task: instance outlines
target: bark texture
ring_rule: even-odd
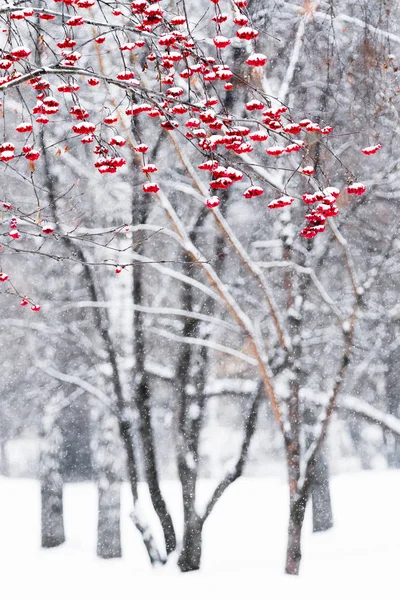
[[[104,477],[104,485],[101,480],[98,484],[98,519],[97,542],[97,556],[105,559],[116,558],[122,557],[120,529],[120,490],[121,486],[119,482],[115,481],[111,483]]]
[[[65,540],[63,509],[63,482],[60,467],[60,455],[62,444],[62,437],[60,429],[58,425],[54,425],[43,439],[40,460],[41,511],[41,544],[43,548],[52,548],[61,545]]]

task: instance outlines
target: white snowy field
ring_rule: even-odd
[[[130,505],[128,488],[123,490],[122,523],[124,558],[107,561],[95,557],[96,531],[96,488],[91,484],[71,484],[66,487],[65,499],[66,543],[57,549],[40,550],[39,488],[36,481],[0,479],[0,597],[5,600],[71,600],[133,598],[152,600],[180,600],[249,598],[254,599],[338,600],[400,598],[400,501],[400,471],[345,474],[333,478],[332,491],[335,526],[329,533],[312,534],[309,520],[305,523],[302,573],[298,579],[282,575],[286,537],[287,493],[284,483],[274,478],[256,480],[244,478],[231,487],[216,508],[205,528],[203,569],[199,572],[181,575],[173,565],[154,571],[149,567],[140,539],[128,517]],[[169,505],[175,516],[180,514],[178,484],[169,482],[164,487]],[[210,482],[203,482],[201,492],[206,495],[210,489]]]

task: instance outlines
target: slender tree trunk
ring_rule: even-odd
[[[314,478],[311,489],[313,524],[313,532],[320,532],[325,531],[333,527],[333,518],[331,500],[329,476],[329,467],[326,455],[326,451],[323,446],[317,455]]]
[[[62,237],[63,243],[68,251],[73,251],[82,263],[83,267],[83,278],[86,284],[89,297],[94,304],[92,311],[95,327],[100,336],[107,354],[112,373],[110,379],[116,399],[116,407],[118,415],[118,428],[124,448],[126,452],[129,482],[132,493],[134,508],[131,516],[136,527],[141,534],[152,565],[161,564],[165,562],[158,549],[149,527],[141,514],[136,510],[138,499],[138,472],[136,462],[134,441],[131,432],[131,423],[126,419],[126,415],[128,406],[123,391],[117,360],[117,354],[110,333],[110,317],[107,309],[102,309],[97,306],[99,298],[95,280],[90,268],[87,264],[83,250],[68,237]],[[51,171],[43,133],[41,133],[41,148],[44,161],[46,186],[48,190],[48,200],[54,222],[58,222],[58,216],[55,183],[55,178]]]
[[[149,489],[151,500],[162,527],[167,555],[176,550],[176,537],[173,522],[161,490],[155,447],[155,443],[151,413],[151,389],[149,376],[145,368],[146,345],[145,340],[144,313],[134,310],[133,337],[133,351],[135,359],[135,370],[134,401],[138,410],[139,422],[139,431],[142,444],[146,479]],[[149,207],[148,200],[143,197],[135,195],[132,199],[132,222],[145,223],[147,218]],[[143,304],[143,268],[138,264],[133,272],[132,297],[133,304]],[[140,244],[137,251],[141,251]]]
[[[321,532],[330,529],[333,525],[333,517],[331,501],[329,467],[326,449],[326,444],[324,443],[316,455],[315,466],[313,472],[313,479],[310,490],[312,502],[313,528],[313,532]],[[317,409],[313,406],[308,406],[303,412],[303,417],[305,429],[306,444],[308,448],[315,442],[315,427],[318,416]]]
[[[41,452],[40,479],[41,477],[41,544],[43,548],[51,548],[61,545],[65,540],[63,512],[63,485],[62,476],[60,470],[60,455],[62,440],[61,432],[58,425],[54,425],[44,440]]]
[[[124,451],[121,446],[117,420],[110,410],[97,403],[92,403],[91,410],[92,431],[91,444],[92,462],[97,482],[98,496],[97,555],[104,559],[121,557],[120,510],[120,482],[122,474],[120,470],[121,464],[121,457]]]
[[[1,451],[0,471],[1,475],[6,476],[4,477],[8,476],[9,472],[9,468],[7,450],[7,440],[3,440],[0,445]]]
[[[302,556],[301,551],[301,540],[306,504],[306,499],[304,498],[299,499],[291,497],[290,504],[287,550],[285,572],[291,575],[298,575]]]
[[[386,432],[384,435],[385,444],[386,448],[386,452],[388,467],[392,469],[396,469],[400,468],[400,443],[397,437],[390,433]]]
[[[98,521],[97,544],[97,555],[102,558],[106,559],[113,558],[120,558],[122,555],[120,529],[120,492],[121,486],[118,481],[111,482],[105,478],[98,483]]]
[[[186,515],[184,518],[184,530],[182,546],[178,562],[178,566],[182,572],[188,572],[200,569],[202,550],[202,537],[203,521],[198,515],[194,515],[192,511],[191,514]]]
[[[205,401],[205,388],[207,351],[205,347],[196,349],[188,344],[182,344],[179,355],[176,377],[179,383],[177,391],[177,451],[178,473],[182,488],[184,516],[184,528],[182,545],[178,565],[182,573],[200,569],[202,550],[202,532],[203,522],[197,513],[196,507],[197,482],[199,467],[199,438],[203,420]],[[183,309],[189,311],[193,311],[193,288],[186,283],[182,283],[181,290],[181,305]],[[199,321],[190,317],[185,319],[183,330],[183,337],[200,337],[201,333]],[[184,254],[184,273],[190,276],[190,258]],[[204,217],[200,213],[194,230],[191,234],[192,241],[196,241],[196,228]],[[195,391],[194,395],[188,395],[188,386],[191,382]]]

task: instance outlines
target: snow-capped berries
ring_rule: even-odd
[[[350,184],[347,188],[347,193],[350,194],[354,194],[360,196],[365,193],[367,188],[364,184],[360,183],[352,183],[354,184]]]
[[[245,105],[247,111],[263,110],[265,107],[264,103],[255,99],[245,104],[247,105]]]
[[[379,143],[379,144],[372,146],[367,147],[362,149],[361,152],[367,156],[375,154],[378,151],[382,148],[382,144]]]
[[[274,200],[268,204],[268,208],[272,209],[281,208],[288,206],[289,206],[294,202],[295,198],[286,195]]]
[[[135,79],[135,74],[132,72],[128,70],[124,70],[126,71],[120,72],[116,75],[116,79],[120,80],[121,81],[130,81]]]
[[[125,146],[126,144],[126,140],[121,136],[113,136],[110,140],[110,145],[114,145],[120,147]]]
[[[140,144],[133,147],[134,151],[138,153],[146,153],[149,149],[149,147],[145,144]]]
[[[142,188],[145,193],[157,193],[160,189],[160,188],[157,183],[153,183],[151,182],[149,183],[143,184]]]
[[[231,41],[225,37],[223,36],[216,36],[213,40],[213,42],[216,47],[216,48],[221,49],[225,48],[231,44]]]
[[[305,128],[307,132],[311,132],[320,133],[321,131],[321,129],[318,123],[310,122],[305,127]]]
[[[8,70],[13,65],[13,61],[12,60],[4,59],[0,59],[0,69],[4,70]]]
[[[340,194],[340,190],[338,188],[334,187],[328,187],[323,190],[323,195],[326,196],[332,196],[336,199],[338,198]]]
[[[325,217],[334,217],[338,215],[339,214],[339,210],[335,203],[332,203],[324,202],[322,203],[317,205],[316,209],[319,213]]]
[[[184,94],[184,90],[180,87],[175,86],[170,88],[166,91],[166,95],[173,98],[177,98],[183,95]]]
[[[226,189],[231,186],[233,182],[230,178],[226,177],[220,177],[216,179],[212,181],[211,180],[209,187],[212,189]]]
[[[103,121],[106,125],[112,125],[118,122],[118,117],[114,117],[110,116],[109,117],[105,117]]]
[[[153,164],[148,164],[142,167],[142,172],[145,174],[150,174],[158,171],[158,168]]]
[[[88,118],[89,114],[87,110],[80,106],[73,105],[70,109],[70,114],[76,118],[78,120],[83,120]]]
[[[265,65],[267,61],[267,57],[265,55],[258,53],[253,53],[255,54],[251,54],[247,59],[246,62],[249,66],[260,67]]]
[[[80,88],[81,87],[77,84],[72,84],[70,85],[61,85],[57,87],[57,91],[61,93],[71,93],[71,94],[79,90]],[[74,114],[74,116],[76,116],[74,113],[70,111],[71,114]]]
[[[40,153],[38,150],[32,149],[25,153],[25,158],[30,161],[35,161],[39,159],[40,157]]]
[[[197,168],[200,170],[208,171],[212,171],[216,169],[219,165],[218,161],[214,160],[210,160],[203,163],[199,164]]]
[[[18,230],[16,229],[12,229],[8,234],[8,236],[15,240],[20,238],[20,234]]]
[[[15,146],[13,143],[9,142],[5,142],[1,144],[0,145],[0,153],[9,152],[13,152],[13,154],[15,150]]]
[[[241,14],[240,15],[234,18],[233,21],[234,23],[240,27],[243,27],[247,25],[249,21],[249,20],[245,15]]]
[[[301,128],[300,124],[295,123],[291,123],[283,127],[283,131],[286,133],[292,134],[295,135],[299,134],[301,132]]]
[[[66,23],[66,25],[71,26],[69,27],[83,26],[85,23],[82,16],[77,16],[69,19]]]
[[[266,150],[266,153],[270,156],[279,156],[283,155],[286,151],[286,149],[284,147],[280,146],[272,146]]]
[[[263,142],[267,140],[269,136],[268,135],[267,133],[261,131],[257,131],[249,134],[249,138],[253,141],[258,142]]]
[[[171,110],[172,113],[175,114],[184,114],[188,112],[188,108],[181,104],[176,104],[178,105],[173,106]]]
[[[33,127],[31,123],[26,123],[24,122],[20,124],[15,128],[17,132],[22,133],[32,132]]]
[[[0,161],[3,162],[7,162],[15,158],[14,151],[9,150],[5,150],[1,151],[0,149]]]
[[[39,312],[41,310],[41,306],[39,305],[32,305],[31,308],[32,311],[35,312]]]
[[[319,232],[317,228],[318,227],[307,226],[306,227],[305,226],[301,232],[300,230],[300,235],[305,238],[307,239],[311,239],[315,237],[318,233]]]
[[[192,118],[188,120],[185,125],[188,128],[195,129],[199,127],[200,127],[201,123],[199,119],[195,118]]]
[[[262,195],[264,192],[263,188],[256,186],[250,186],[243,194],[243,196],[248,199]]]
[[[239,39],[244,40],[252,40],[258,37],[259,34],[258,31],[250,27],[246,26],[237,30],[236,35]]]
[[[183,17],[174,17],[170,19],[171,24],[175,26],[183,25],[186,23],[186,19]]]
[[[305,142],[300,140],[296,140],[291,144],[290,144],[285,148],[285,152],[287,153],[298,152],[305,146]]]
[[[115,269],[115,273],[118,274],[120,274],[122,272],[122,268],[121,266],[117,266]]]
[[[26,297],[25,296],[21,299],[20,306],[24,307],[28,305],[29,303]]]
[[[130,52],[134,50],[136,46],[137,45],[133,42],[134,43],[126,43],[119,47],[120,51],[130,51]]]
[[[131,9],[132,13],[142,13],[146,7],[147,5],[147,1],[145,0],[133,0],[131,3]]]
[[[217,196],[213,196],[206,199],[206,203],[205,204],[207,208],[212,209],[217,208],[220,204],[220,200]]]
[[[228,15],[220,13],[220,14],[215,15],[212,19],[212,21],[217,23],[220,24],[225,23],[228,19]]]
[[[25,59],[30,56],[31,52],[32,51],[28,48],[24,46],[20,46],[15,48],[14,48],[10,53],[13,58],[17,60]]]
[[[315,171],[313,166],[307,166],[303,168],[302,167],[301,172],[302,174],[307,176],[311,176],[313,175]]]
[[[317,208],[316,210],[312,210],[309,214],[305,215],[305,219],[308,221],[309,225],[315,226],[316,225],[321,225],[325,224],[326,218],[324,214],[319,212]]]
[[[317,200],[314,195],[315,194],[306,193],[302,195],[302,198],[305,204],[312,204],[316,202]]]
[[[81,135],[86,135],[92,133],[96,130],[96,126],[93,123],[89,122],[83,122],[73,126],[72,129],[76,134]]]
[[[58,48],[63,49],[70,49],[75,47],[77,42],[67,37],[65,39],[60,42],[57,43]]]
[[[9,278],[9,276],[5,273],[0,273],[0,282],[4,282],[8,280]]]
[[[44,224],[42,227],[42,233],[48,235],[54,233],[54,228],[52,225],[48,224]]]

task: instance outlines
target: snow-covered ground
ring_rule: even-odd
[[[107,561],[95,557],[96,491],[92,484],[75,484],[67,486],[65,496],[66,544],[54,550],[39,550],[39,487],[34,481],[0,479],[0,593],[3,600],[100,600],[126,598],[157,600],[233,599],[237,598],[283,600],[368,600],[400,597],[399,561],[400,557],[400,471],[353,473],[334,477],[332,484],[333,507],[336,524],[332,531],[322,534],[312,534],[309,520],[305,525],[302,572],[299,579],[282,575],[286,534],[287,499],[285,485],[277,479],[242,479],[227,492],[210,518],[205,530],[203,568],[199,573],[181,575],[173,565],[154,571],[148,565],[140,539],[128,517],[130,506],[128,488],[123,489],[123,559]],[[172,512],[179,515],[178,487],[176,483],[165,483],[165,490]],[[208,494],[210,482],[203,482],[202,493]]]

